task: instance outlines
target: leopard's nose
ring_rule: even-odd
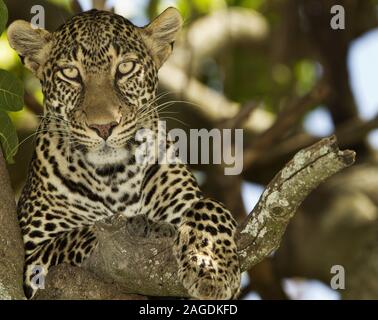
[[[118,123],[114,121],[106,124],[93,124],[89,125],[89,129],[90,128],[96,132],[99,136],[105,140],[110,136],[113,130],[118,124]]]

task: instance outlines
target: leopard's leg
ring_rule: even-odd
[[[178,275],[186,289],[192,297],[202,299],[229,299],[236,298],[239,292],[240,286],[240,270],[235,239],[236,223],[228,210],[219,202],[206,198],[198,201],[188,210],[183,213],[182,221],[178,228],[178,235],[174,246],[174,250],[179,266]]]
[[[144,183],[141,211],[150,219],[154,221],[173,224],[177,231],[174,247],[174,253],[177,259],[179,268],[178,275],[183,284],[192,297],[204,299],[228,299],[233,298],[239,293],[240,279],[239,264],[235,239],[236,223],[229,211],[217,201],[209,199],[204,199],[195,179],[188,169],[182,164],[171,164],[167,165],[153,165],[147,172]]]
[[[32,298],[40,287],[42,279],[46,277],[49,269],[51,267],[61,263],[68,263],[74,265],[80,265],[84,259],[88,257],[97,244],[97,241],[92,226],[86,226],[84,227],[78,228],[60,233],[57,237],[44,240],[40,243],[34,246],[30,240],[29,243],[25,248],[24,282],[24,289],[25,295],[28,299]]]

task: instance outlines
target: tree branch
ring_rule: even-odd
[[[307,145],[315,143],[319,138],[311,135],[305,132],[300,132],[286,139],[281,142],[274,145],[269,149],[269,152],[259,153],[254,156],[253,151],[251,152],[245,153],[246,159],[243,161],[253,161],[253,164],[264,164],[264,166],[271,166],[277,159],[288,158],[288,157]],[[346,147],[361,142],[366,138],[367,134],[378,127],[378,113],[372,119],[365,121],[358,119],[353,119],[340,126],[335,128],[334,134],[338,139],[338,143],[340,147]],[[248,176],[245,177],[248,181]]]
[[[0,147],[0,300],[7,299],[23,299],[24,297],[22,286],[23,255],[24,253],[23,244],[17,218],[14,193],[11,188],[9,177],[6,167],[2,152]]]
[[[296,99],[288,104],[277,117],[273,125],[254,139],[250,148],[245,152],[244,159],[245,167],[251,166],[256,159],[262,154],[267,154],[266,150],[270,150],[275,143],[281,139],[285,133],[299,123],[301,119],[308,110],[315,105],[319,104],[328,94],[329,90],[322,80],[318,82],[309,93]]]
[[[49,279],[46,283],[46,290],[38,290],[36,298],[41,300],[48,299],[67,299],[71,300],[76,299],[122,300],[141,300],[146,299],[146,297],[125,293],[120,286],[115,283],[108,283],[103,281],[93,274],[82,268],[73,266],[66,264],[61,264],[52,269],[49,273]]]
[[[354,163],[355,159],[355,152],[348,150],[344,151],[340,151],[337,145],[335,135],[329,138],[325,138],[311,146],[298,152],[293,158],[273,179],[267,186],[258,203],[249,216],[246,222],[240,228],[238,243],[241,258],[241,266],[243,270],[247,270],[277,249],[287,225],[302,202],[312,190],[313,190],[322,182],[342,169]]]
[[[220,10],[200,18],[190,24],[183,36],[175,45],[172,55],[159,71],[160,85],[166,90],[172,92],[181,99],[189,101],[195,111],[199,111],[211,122],[216,124],[221,121],[236,117],[241,109],[240,103],[230,100],[223,94],[202,83],[197,79],[198,71],[206,59],[215,57],[237,43],[258,43],[267,38],[269,31],[269,26],[264,16],[253,10],[249,9],[232,7],[225,10]],[[261,108],[255,108],[246,118],[242,126],[254,133],[260,133],[270,127],[273,122],[273,115]]]
[[[221,93],[203,84],[198,80],[193,77],[188,76],[181,68],[168,61],[159,71],[160,84],[167,90],[185,99],[190,103],[194,110],[198,111],[206,117],[210,122],[217,123],[235,117],[241,109],[241,104],[230,100]],[[244,123],[243,127],[255,133],[260,133],[269,128],[272,124],[274,118],[272,114],[262,109],[255,109],[248,117]]]
[[[170,61],[183,70],[190,71],[190,74],[196,77],[207,58],[215,58],[221,53],[240,43],[245,43],[257,45],[266,40],[269,33],[269,25],[267,19],[262,15],[256,11],[248,8],[233,7],[229,7],[225,9],[221,9],[199,18],[192,22],[176,45]]]
[[[287,225],[301,203],[312,190],[329,177],[355,162],[355,154],[352,150],[339,151],[336,141],[336,137],[332,136],[324,139],[309,147],[297,153],[293,159],[277,174],[267,187],[255,208],[250,214],[244,224],[240,226],[237,239],[242,272],[247,270],[277,249]],[[173,238],[165,238],[157,239],[133,237],[128,233],[124,218],[117,216],[106,222],[102,221],[96,224],[96,228],[99,244],[90,257],[84,263],[82,267],[106,283],[115,283],[127,292],[155,296],[177,296],[184,297],[189,296],[177,277],[177,264],[172,252]],[[60,290],[67,290],[66,286],[70,288],[80,286],[76,281],[59,281]],[[54,282],[56,278],[49,274],[47,281]],[[44,294],[44,298],[51,297],[47,288]],[[58,298],[55,290],[53,297]]]

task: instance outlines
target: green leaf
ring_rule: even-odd
[[[8,18],[8,11],[6,6],[2,0],[0,0],[0,34],[4,31]]]
[[[0,141],[2,149],[4,153],[5,158],[8,163],[14,163],[13,156],[17,153],[18,145],[18,137],[14,126],[10,118],[6,112],[0,110]]]
[[[24,91],[22,82],[16,77],[12,74],[4,70],[0,70],[0,110],[13,111],[17,111],[21,110],[24,104]]]

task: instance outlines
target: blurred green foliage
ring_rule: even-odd
[[[18,111],[22,109],[24,103],[23,100],[23,95],[24,95],[22,82],[12,74],[4,70],[0,70],[0,138],[1,146],[5,155],[6,160],[10,163],[14,162],[12,157],[16,154],[18,146],[18,139],[16,130],[7,112],[10,111]],[[7,9],[2,0],[0,0],[0,33],[2,33],[6,25],[8,14]]]
[[[49,0],[47,1],[58,6],[60,6],[68,10],[72,9],[71,8],[71,2],[73,1],[69,0]]]
[[[298,95],[302,95],[308,92],[315,85],[316,77],[316,66],[315,62],[307,59],[303,59],[301,60],[300,60],[295,64],[294,69],[296,80],[296,85],[297,93]]]
[[[13,111],[18,111],[22,109],[23,103],[23,85],[21,81],[12,74],[4,70],[0,70],[0,107],[2,110]]]
[[[6,23],[8,19],[8,12],[6,7],[2,0],[1,2],[0,0],[0,28],[1,32],[5,29]]]

